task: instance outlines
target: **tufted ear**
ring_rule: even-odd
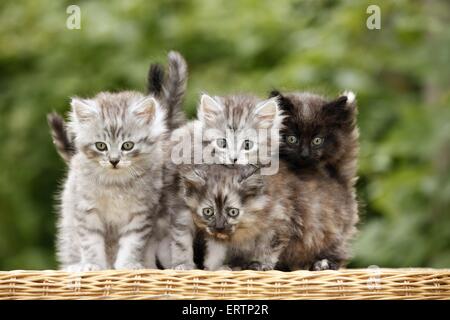
[[[275,90],[270,91],[269,96],[269,98],[273,98],[275,97],[282,96],[281,92],[279,90],[273,89]]]
[[[241,165],[243,166],[239,166],[239,178],[238,180],[240,183],[243,182],[251,177],[258,172],[260,168],[258,166],[252,165]]]
[[[238,181],[240,185],[240,188],[244,197],[247,196],[255,195],[259,194],[263,191],[264,187],[264,180],[260,173],[260,168],[257,166],[249,165],[239,166],[239,176]]]
[[[279,108],[286,114],[293,114],[295,109],[294,106],[289,98],[283,95],[280,91],[276,90],[272,90],[269,94],[269,98],[276,98],[278,103]]]
[[[277,123],[281,116],[281,113],[278,106],[277,102],[277,98],[271,98],[271,99],[263,101],[257,104],[254,113],[255,121],[260,128],[268,129],[273,127]]]
[[[148,96],[138,101],[131,106],[131,110],[134,115],[143,122],[148,124],[149,123],[155,118],[156,110],[159,106],[159,104],[156,100],[156,99],[151,96]]]
[[[349,91],[346,91],[336,99],[332,101],[327,104],[330,108],[331,109],[340,110],[338,109],[351,108],[355,108],[356,106],[356,96],[353,92]]]
[[[223,112],[223,108],[221,104],[217,102],[214,98],[210,97],[209,95],[203,94],[201,97],[200,105],[198,110],[198,114],[197,115],[199,120],[203,122],[203,123],[210,124],[214,123]]]
[[[348,91],[344,91],[342,95],[343,96],[347,97],[347,104],[350,105],[356,104],[356,94],[354,92],[350,91],[346,90]]]
[[[98,108],[96,103],[94,100],[77,98],[78,97],[75,97],[71,99],[71,106],[73,113],[74,116],[77,121],[81,123],[89,121],[93,119],[98,116],[99,112],[98,113]]]
[[[207,165],[183,165],[179,167],[179,171],[181,179],[185,186],[186,187],[192,187],[197,189],[205,185],[206,183],[207,174],[206,169],[207,171]]]
[[[356,117],[356,97],[354,93],[350,91],[345,91],[341,96],[334,100],[324,105],[323,109],[328,118],[338,124],[351,124],[355,121]]]
[[[338,111],[341,109],[345,108],[345,107],[347,104],[347,100],[348,100],[347,96],[341,96],[336,99],[328,103],[327,106],[331,111]],[[333,109],[335,110],[332,110]]]

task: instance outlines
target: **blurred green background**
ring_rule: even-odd
[[[237,92],[254,92],[263,96],[274,87],[286,90],[308,90],[333,96],[349,88],[357,93],[360,110],[359,121],[361,132],[360,178],[357,190],[362,203],[360,233],[355,242],[355,257],[351,263],[352,268],[373,265],[385,267],[450,267],[450,13],[450,4],[447,0],[425,1],[288,1],[241,0],[145,1],[83,1],[26,0],[22,1],[1,1],[0,9],[0,270],[56,268],[54,249],[55,227],[54,196],[65,173],[65,165],[58,157],[51,142],[45,116],[49,111],[67,112],[70,95],[90,97],[100,90],[144,89],[147,69],[151,61],[165,62],[166,53],[172,49],[180,51],[189,62],[190,74],[186,111],[193,116],[200,91],[218,94]],[[66,29],[66,7],[75,3],[81,7],[81,30]],[[378,4],[381,9],[381,30],[368,30],[366,26],[368,4]]]

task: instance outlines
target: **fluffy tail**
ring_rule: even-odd
[[[186,61],[179,52],[171,51],[168,55],[168,76],[165,78],[163,67],[158,64],[151,64],[148,75],[148,93],[153,95],[161,99],[167,108],[167,120],[169,129],[175,129],[182,125],[186,122],[186,118],[182,108],[183,99],[186,91],[187,80],[188,74]]]
[[[63,158],[65,162],[69,162],[75,152],[75,147],[72,140],[69,135],[66,128],[66,124],[62,116],[55,112],[54,112],[47,115],[47,119],[49,126],[51,130],[51,134],[57,151],[59,155]]]
[[[169,107],[169,112],[171,121],[169,122],[172,129],[180,126],[186,122],[185,114],[182,109],[182,105],[186,90],[188,73],[186,61],[180,53],[171,50],[168,55],[168,76],[165,87],[167,103]]]
[[[148,74],[147,83],[147,89],[148,93],[153,95],[158,98],[162,97],[163,84],[164,80],[164,76],[165,76],[163,67],[159,64],[151,64]]]

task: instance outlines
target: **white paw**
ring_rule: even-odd
[[[174,270],[190,270],[197,269],[196,265],[195,264],[191,264],[187,263],[188,264],[180,264],[173,267]]]
[[[86,263],[77,263],[79,264],[75,264],[67,266],[64,270],[68,272],[81,272],[96,271],[104,269],[100,266],[96,264]]]
[[[145,269],[145,266],[142,264],[138,262],[127,262],[125,263],[116,263],[114,267],[117,270],[134,270]]]

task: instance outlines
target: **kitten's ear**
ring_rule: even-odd
[[[349,91],[346,91],[336,99],[328,103],[329,104],[325,105],[331,109],[335,108],[333,109],[337,110],[347,108],[356,108],[356,96],[353,92]]]
[[[270,98],[272,98],[277,97],[282,95],[281,92],[275,89],[271,91],[270,90],[269,97]]]
[[[156,110],[159,106],[159,104],[156,99],[151,96],[149,96],[140,100],[133,105],[132,105],[131,109],[134,115],[145,123],[149,123],[155,118]]]
[[[81,123],[92,120],[94,118],[98,116],[98,109],[95,101],[93,100],[85,99],[81,99],[75,97],[71,99],[71,107],[73,111],[73,113],[77,121]]]
[[[276,98],[278,103],[279,109],[289,114],[293,113],[294,107],[292,103],[289,98],[285,97],[280,91],[276,90],[272,90],[269,94],[269,98]]]
[[[241,183],[245,181],[254,175],[260,169],[258,166],[252,165],[244,165],[239,167],[239,177],[238,182]]]
[[[208,95],[204,94],[201,97],[200,104],[197,115],[199,120],[200,120],[205,123],[214,123],[222,113],[223,112],[223,108],[220,103],[219,103],[213,98]]]
[[[356,97],[354,93],[350,91],[345,91],[341,96],[334,100],[324,105],[324,109],[328,117],[334,121],[338,123],[353,123],[356,117]]]
[[[354,92],[350,91],[344,91],[341,96],[342,97],[347,97],[347,105],[356,107],[356,94]]]
[[[192,165],[188,165],[186,166],[180,166],[179,169],[182,181],[184,182],[185,186],[193,187],[197,188],[206,184],[206,168],[202,165],[198,165],[190,166]]]
[[[198,164],[200,165],[195,165],[193,168],[193,172],[197,178],[197,179],[201,179],[205,184],[207,177],[207,170],[209,166],[205,164]]]
[[[260,172],[259,167],[251,165],[247,165],[239,167],[239,177],[238,181],[243,194],[250,195],[255,195],[259,193],[263,190],[264,185],[264,181],[262,177],[259,173]]]
[[[333,108],[336,110],[339,110],[339,108],[345,108],[345,107],[347,104],[347,100],[348,100],[347,96],[345,96],[343,95],[332,101],[327,104],[327,105],[330,109]]]
[[[271,99],[263,101],[257,104],[254,112],[255,120],[259,128],[269,129],[275,126],[280,122],[281,116],[281,112],[277,102],[277,98],[271,98]]]

